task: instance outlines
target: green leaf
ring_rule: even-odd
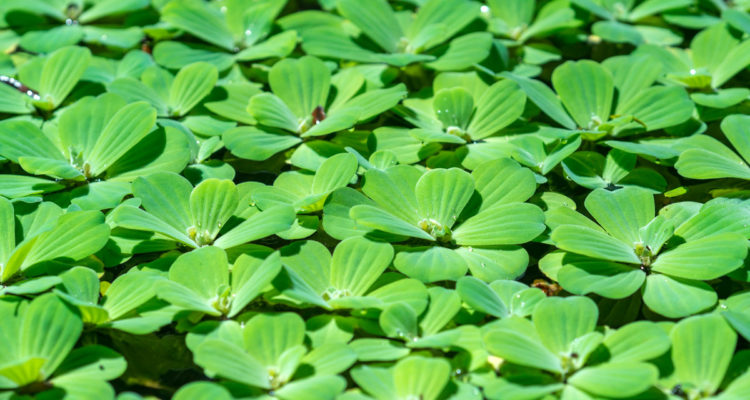
[[[720,315],[710,314],[685,319],[676,324],[670,333],[672,341],[672,358],[675,376],[678,382],[687,385],[702,393],[711,394],[715,393],[719,386],[729,365],[737,340],[737,335]]]
[[[198,245],[184,232],[174,228],[172,225],[136,207],[125,205],[121,205],[114,210],[112,214],[112,221],[119,227],[130,229],[153,232],[157,232],[165,235],[168,237],[192,247],[198,247]]]
[[[539,107],[544,113],[564,127],[568,129],[576,129],[576,124],[570,117],[564,109],[561,101],[547,85],[537,80],[527,78],[519,75],[503,72],[502,75],[516,82],[521,89],[526,93],[527,97]]]
[[[204,181],[194,188],[190,196],[189,204],[192,221],[191,229],[195,232],[193,236],[199,245],[203,245],[209,243],[214,239],[228,219],[229,219],[238,207],[239,199],[239,194],[236,187],[232,181],[215,179],[211,178]]]
[[[280,205],[268,209],[253,215],[225,234],[217,239],[214,243],[215,246],[226,249],[259,239],[281,232],[290,228],[296,216],[294,209],[290,206]]]
[[[312,184],[312,193],[317,194],[328,193],[334,190],[347,185],[355,174],[358,167],[357,159],[349,153],[343,153],[335,155],[324,161],[316,172]]]
[[[639,232],[640,228],[647,225],[655,215],[653,198],[652,194],[642,189],[626,187],[615,191],[610,191],[603,189],[594,190],[585,200],[585,207],[594,218],[610,235],[626,244],[631,246],[640,241]]]
[[[151,131],[156,120],[156,112],[151,106],[144,102],[136,102],[123,107],[113,115],[96,141],[86,160],[90,166],[90,176],[97,176],[105,171],[133,147]]]
[[[417,316],[415,312],[411,307],[404,303],[395,303],[385,308],[379,317],[379,325],[388,337],[397,338],[408,341],[417,338],[418,334],[417,320]]]
[[[222,386],[216,383],[205,381],[195,381],[182,386],[174,395],[173,400],[232,400],[233,398],[230,392]]]
[[[466,129],[467,126],[472,116],[474,108],[473,98],[467,90],[461,87],[443,89],[437,92],[433,100],[433,106],[435,114],[442,123],[445,129],[454,128]]]
[[[486,348],[490,353],[513,363],[556,373],[562,373],[562,366],[558,357],[542,344],[539,336],[533,324],[526,318],[514,317],[502,319],[492,325],[484,335],[483,339]]]
[[[436,240],[432,236],[417,227],[402,220],[386,211],[374,206],[366,205],[356,205],[350,209],[350,217],[354,219],[356,223],[371,228],[398,235],[408,236],[432,241]]]
[[[22,320],[20,331],[19,356],[24,357],[38,357],[46,360],[41,368],[43,377],[38,377],[42,379],[50,376],[57,368],[72,349],[83,329],[83,324],[77,314],[54,294],[46,294],[38,297],[30,303]]]
[[[713,306],[717,300],[717,295],[711,287],[704,282],[667,276],[659,274],[652,274],[647,277],[643,292],[643,300],[650,309],[659,314],[671,318],[680,318],[694,314]]]
[[[38,105],[45,109],[53,109],[58,107],[65,99],[72,90],[82,76],[88,65],[91,58],[91,53],[87,48],[78,46],[68,46],[60,49],[49,55],[42,68],[39,84],[39,91],[42,103]]]
[[[497,293],[493,291],[490,287],[475,277],[466,276],[459,279],[456,284],[456,290],[466,304],[476,310],[499,318],[503,318],[509,316],[509,311],[507,306],[501,299]]]
[[[370,38],[379,45],[387,52],[396,52],[400,40],[403,35],[399,22],[389,4],[384,0],[375,0],[364,3],[353,0],[340,0],[337,2],[338,10],[341,15],[353,22],[359,28]]]
[[[269,83],[273,93],[277,96],[287,105],[298,121],[311,120],[313,111],[317,106],[325,107],[330,85],[331,74],[323,62],[314,57],[305,56],[298,59],[285,59],[275,64],[269,73]]]
[[[464,207],[468,202],[474,191],[474,183],[471,175],[457,168],[439,169],[428,171],[417,182],[415,191],[419,214],[430,222],[435,221],[441,225],[449,228],[453,226]]]
[[[363,296],[388,266],[393,258],[393,249],[389,244],[374,242],[361,237],[353,237],[344,240],[337,245],[333,253],[330,269],[330,283],[334,288],[347,291],[352,296]]]
[[[196,348],[194,357],[197,364],[208,370],[214,371],[218,375],[222,377],[252,386],[263,388],[270,388],[270,384],[268,378],[268,373],[261,363],[250,355],[237,345],[217,339],[207,339]]]
[[[659,375],[656,367],[650,364],[640,363],[607,363],[598,366],[588,367],[576,373],[569,379],[569,383],[579,388],[595,395],[620,398],[634,396],[645,391],[655,383]]]
[[[467,264],[457,252],[450,249],[435,246],[437,247],[411,247],[404,249],[400,249],[393,262],[395,268],[399,271],[410,277],[426,283],[447,280],[456,280],[465,275],[468,268]]]
[[[542,258],[539,263],[541,270],[546,273],[557,269],[556,278],[563,287],[569,292],[580,295],[595,293],[608,298],[621,299],[631,295],[643,285],[646,275],[639,269],[613,262],[609,262],[569,253],[557,251],[549,254]]]
[[[482,139],[491,136],[512,123],[523,114],[526,97],[523,91],[512,80],[501,80],[488,88],[476,103],[476,111],[467,129],[468,134],[475,140]]]
[[[166,5],[161,11],[162,18],[171,25],[177,28],[185,31],[201,39],[230,51],[234,49],[234,40],[223,16],[218,9],[197,0],[173,0]]]
[[[481,199],[480,210],[485,210],[495,205],[516,202],[522,202],[528,200],[534,193],[537,185],[532,171],[521,166],[511,158],[503,158],[481,164],[471,172],[475,183],[476,189]]]
[[[638,321],[626,325],[611,334],[606,336],[603,342],[610,356],[609,361],[616,363],[625,362],[627,363],[645,361],[653,359],[665,353],[670,348],[671,344],[669,337],[657,324],[649,321]]]
[[[192,224],[189,200],[193,188],[187,180],[174,173],[161,172],[138,178],[132,183],[133,195],[140,199],[144,209],[156,216],[179,231],[186,232]]]
[[[469,218],[458,226],[453,232],[453,237],[457,244],[465,246],[474,246],[520,244],[531,241],[544,231],[544,214],[537,206],[525,203],[509,203],[491,207]]]
[[[750,160],[750,139],[746,136],[750,135],[750,130],[747,125],[750,121],[750,117],[737,114],[726,117],[721,123],[721,129],[734,147],[745,160]]]
[[[685,243],[672,250],[659,255],[656,260],[651,266],[652,270],[675,277],[699,280],[709,280],[718,278],[740,267],[747,254],[747,246],[746,241],[741,235],[733,233],[724,233],[695,240]]]
[[[18,163],[19,157],[34,157],[54,159],[64,161],[64,158],[60,151],[40,129],[28,121],[8,120],[0,122],[0,155],[14,162]]]
[[[492,44],[492,35],[487,32],[473,32],[454,39],[449,43],[446,51],[437,60],[426,63],[427,66],[438,71],[454,71],[466,69],[486,59],[490,53]]]
[[[218,74],[217,68],[207,62],[196,62],[181,69],[177,74],[172,84],[169,95],[169,106],[173,116],[181,116],[186,114],[205,97],[209,94],[217,82]]]
[[[60,143],[67,154],[73,159],[80,155],[82,159],[88,160],[98,138],[118,111],[128,104],[122,98],[114,94],[105,94],[95,98],[85,98],[78,101],[72,106],[64,111],[60,117],[59,126]]]
[[[552,83],[566,109],[581,128],[591,129],[609,120],[612,104],[612,100],[614,89],[613,79],[610,73],[600,65],[590,60],[576,61],[569,61],[556,68],[552,75]]]
[[[279,367],[287,350],[301,345],[304,339],[305,329],[304,321],[299,315],[292,313],[283,313],[274,315],[266,314],[259,314],[246,323],[243,333],[244,347],[248,353],[253,355],[259,362],[267,367]]]
[[[261,261],[243,254],[236,260],[232,269],[232,290],[234,298],[227,316],[231,318],[241,311],[253,300],[261,293],[270,286],[271,281],[278,275],[281,269],[281,263],[278,253],[273,253],[261,262]]]
[[[412,356],[403,359],[396,363],[392,371],[394,382],[395,394],[400,398],[421,398],[425,400],[436,400],[445,386],[448,382],[450,373],[450,365],[447,360],[440,358],[429,358],[418,356]]]
[[[566,298],[554,297],[548,297],[538,303],[532,314],[532,319],[542,343],[555,354],[565,354],[570,353],[572,344],[574,340],[594,330],[598,316],[598,310],[595,303],[588,298],[575,296]]]
[[[275,154],[292,147],[300,143],[301,139],[293,135],[265,131],[252,127],[247,127],[243,126],[227,130],[223,135],[223,140],[226,147],[234,154],[242,158],[257,161],[262,161],[267,159]]]
[[[567,251],[591,257],[634,264],[640,264],[640,259],[636,255],[633,249],[622,242],[603,233],[586,227],[569,225],[563,225],[554,229],[550,237],[557,247]]]

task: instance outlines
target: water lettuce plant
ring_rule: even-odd
[[[750,398],[750,85],[750,0],[0,0],[0,344],[0,400],[239,400],[745,400]]]

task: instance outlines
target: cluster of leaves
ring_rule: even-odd
[[[707,0],[1,0],[0,5],[0,343],[0,399],[92,399],[471,400],[484,398],[503,400],[744,400],[750,398],[750,86],[750,1]]]

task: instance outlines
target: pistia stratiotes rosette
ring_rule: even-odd
[[[175,76],[166,70],[154,65],[146,68],[138,79],[127,77],[117,79],[107,85],[108,91],[119,95],[130,102],[143,101],[153,106],[157,111],[157,115],[161,117],[172,117],[177,118],[185,116],[205,98],[213,89],[218,79],[218,70],[212,65],[205,62],[196,62],[183,67]]]
[[[750,167],[747,163],[750,158],[750,116],[734,114],[724,118],[720,125],[722,131],[729,142],[734,148],[736,153],[719,141],[708,135],[697,135],[684,139],[682,143],[685,149],[680,155],[675,166],[679,174],[685,177],[695,179],[735,178],[750,180]]]
[[[251,205],[249,200],[251,184],[237,186],[231,181],[212,178],[204,181],[193,188],[188,180],[174,173],[157,173],[139,178],[133,182],[133,195],[141,202],[143,209],[127,204],[120,205],[112,212],[112,221],[116,226],[129,229],[152,232],[190,248],[195,248],[211,245],[224,249],[242,245],[289,229],[295,217],[294,209],[287,205],[276,206],[262,211]]]
[[[545,229],[543,213],[537,206],[523,202],[531,197],[537,187],[533,173],[510,159],[501,159],[480,165],[470,174],[457,168],[423,171],[413,166],[394,166],[384,170],[372,169],[365,173],[362,191],[366,196],[347,188],[336,190],[324,208],[323,226],[330,235],[342,239],[349,236],[366,235],[393,242],[412,241],[409,245],[398,246],[394,266],[408,276],[426,282],[458,279],[470,269],[472,274],[486,281],[515,278],[523,273],[528,262],[528,253],[518,245],[533,240]]]
[[[289,55],[297,44],[297,35],[295,31],[289,30],[270,36],[274,20],[286,4],[287,0],[233,0],[218,2],[206,2],[198,0],[171,0],[161,8],[162,19],[170,26],[210,44],[211,46],[183,41],[171,40],[159,42],[153,50],[154,59],[162,66],[172,69],[178,69],[195,62],[204,61],[212,64],[220,70],[225,70],[238,61],[252,61],[270,58],[280,58]]]
[[[416,312],[421,313],[427,305],[427,291],[422,283],[413,279],[405,279],[401,276],[390,276],[388,281],[378,282],[392,260],[394,252],[391,244],[372,241],[362,237],[352,237],[344,240],[335,247],[332,255],[326,247],[316,241],[300,241],[281,248],[281,261],[285,268],[288,279],[279,282],[277,288],[283,295],[273,300],[278,301],[290,300],[294,303],[302,304],[306,303],[329,309],[362,309],[375,308],[382,309],[395,303],[404,303]]]
[[[451,374],[451,366],[447,359],[441,358],[430,358],[418,355],[414,355],[402,359],[389,367],[363,365],[352,370],[352,377],[357,384],[376,400],[399,399],[399,400],[414,399],[434,400],[438,399],[443,389],[448,385]]]
[[[653,61],[663,65],[665,78],[676,84],[684,86],[692,91],[691,98],[696,104],[707,107],[719,109],[728,108],[745,100],[750,94],[750,89],[742,87],[721,88],[750,64],[750,40],[743,40],[735,36],[729,26],[723,22],[714,25],[696,34],[690,44],[690,49],[684,49],[649,45],[639,46],[634,53],[651,55]]]
[[[603,188],[614,189],[621,187],[633,186],[657,193],[663,192],[667,186],[667,182],[659,173],[652,169],[644,167],[636,167],[637,161],[637,155],[617,149],[611,149],[605,157],[597,152],[589,151],[578,151],[563,160],[561,165],[567,176],[579,185],[591,189]]]
[[[130,190],[130,182],[137,177],[155,171],[181,171],[187,163],[189,156],[187,139],[181,132],[169,127],[155,126],[156,111],[145,102],[128,103],[117,95],[108,93],[95,97],[85,97],[63,112],[55,127],[41,129],[31,122],[22,120],[3,121],[0,125],[0,155],[21,166],[29,174],[46,176],[68,183],[73,189],[59,195],[60,201],[67,201],[85,209],[102,209],[115,207]],[[35,183],[31,182],[24,192],[31,195],[36,192]]]
[[[306,56],[298,59],[286,59],[274,64],[269,73],[269,82],[272,93],[260,93],[251,98],[247,109],[257,122],[256,126],[235,128],[224,133],[223,137],[226,147],[239,157],[256,161],[263,161],[278,153],[299,145],[289,159],[291,164],[304,169],[316,170],[327,156],[344,151],[344,147],[316,138],[351,129],[357,123],[371,118],[395,106],[406,94],[405,86],[401,84],[388,88],[360,92],[366,88],[364,75],[353,69],[343,69],[332,77],[330,71],[322,61],[314,57]]]
[[[718,400],[740,400],[746,398],[750,387],[750,372],[747,367],[748,351],[735,352],[737,344],[737,334],[718,314],[707,314],[684,319],[673,326],[669,332],[672,342],[671,358],[664,361],[666,370],[673,372],[661,379],[658,384],[664,392],[669,391],[680,398],[694,398]]]
[[[694,4],[691,0],[650,0],[638,1],[634,0],[614,1],[580,0],[571,0],[571,3],[589,12],[604,21],[597,21],[591,27],[591,32],[599,38],[608,41],[618,43],[627,43],[637,46],[646,43],[661,46],[679,45],[684,39],[674,31],[659,24],[659,14],[667,12],[677,12],[685,10]]]
[[[89,345],[73,349],[83,330],[83,324],[78,313],[53,294],[49,293],[40,296],[29,302],[16,297],[3,297],[0,301],[0,316],[3,321],[3,341],[5,348],[0,357],[0,398],[19,398],[18,395],[29,394],[42,397],[62,390],[67,398],[114,398],[115,392],[107,381],[117,378],[125,371],[127,364],[122,356],[105,346]]]
[[[278,253],[273,253],[264,259],[257,254],[242,254],[230,265],[225,251],[217,247],[207,246],[179,256],[169,268],[168,279],[155,282],[155,295],[180,309],[213,316],[226,316],[231,318],[238,314],[252,301],[266,290],[281,268]],[[194,315],[191,320],[197,320]]]
[[[346,187],[356,175],[358,167],[357,159],[352,154],[341,153],[324,160],[314,174],[304,170],[283,172],[275,180],[272,186],[259,187],[253,190],[252,200],[263,209],[277,205],[289,205],[293,206],[298,215],[294,225],[290,230],[278,233],[280,237],[287,239],[299,239],[312,235],[317,231],[319,224],[319,218],[315,214],[321,211],[326,200],[333,191],[339,188]]]
[[[31,294],[46,291],[61,281],[55,274],[74,265],[97,265],[97,260],[83,260],[102,249],[109,239],[110,229],[99,211],[65,211],[55,204],[48,202],[25,204],[21,202],[15,204],[0,196],[0,280],[3,284],[16,283],[7,287],[0,285],[0,296],[7,294]],[[17,282],[24,277],[43,275],[48,275],[22,282]]]
[[[147,0],[112,0],[98,1],[74,0],[35,0],[31,1],[9,0],[0,5],[0,27],[8,27],[21,33],[19,45],[26,50],[37,53],[48,53],[63,47],[77,44],[81,41],[92,44],[98,44],[115,48],[128,49],[138,44],[144,36],[140,27],[108,24],[112,19],[145,9],[151,3]],[[18,15],[29,14],[36,16],[33,30],[28,29],[29,20]],[[96,27],[97,22],[102,23]]]
[[[547,2],[543,4],[532,1],[520,0],[487,0],[488,9],[483,8],[482,16],[487,19],[488,30],[501,38],[500,42],[511,50],[515,50],[516,63],[504,67],[515,71],[526,76],[537,75],[541,70],[539,66],[562,58],[561,52],[546,39],[556,33],[577,27],[583,23],[576,18],[575,11],[571,8],[568,0],[558,0]],[[483,66],[495,69],[493,64],[483,62]]]
[[[154,299],[159,276],[154,273],[133,269],[115,279],[105,288],[100,289],[99,280],[96,272],[88,267],[77,266],[59,275],[60,282],[54,290],[55,294],[78,311],[83,322],[88,328],[115,329],[137,335],[151,333],[170,323],[179,309]]]
[[[292,313],[266,314],[260,313],[241,324],[234,321],[223,321],[219,326],[205,334],[195,333],[188,334],[187,345],[193,351],[195,363],[202,367],[208,376],[227,379],[240,385],[236,390],[247,396],[293,400],[301,398],[315,398],[324,399],[333,398],[345,389],[346,383],[339,373],[349,368],[356,360],[356,353],[344,345],[335,344],[322,346],[309,350],[305,344],[305,322],[299,315]]]
[[[3,97],[0,101],[0,112],[12,114],[28,114],[33,112],[35,107],[45,113],[51,112],[61,106],[84,74],[91,59],[91,51],[86,48],[74,46],[66,46],[48,55],[34,58],[18,67],[15,80],[26,87],[26,91],[20,91],[4,82],[0,85],[0,93]],[[12,59],[6,60],[12,63]]]
[[[513,81],[505,79],[490,85],[485,84],[476,73],[444,73],[436,77],[433,87],[434,96],[426,99],[411,98],[404,100],[402,106],[397,107],[394,112],[418,128],[409,130],[381,128],[375,132],[375,140],[378,150],[392,150],[402,162],[412,155],[404,152],[413,148],[403,146],[417,144],[427,146],[438,143],[452,147],[466,145],[456,150],[456,157],[467,167],[474,168],[478,163],[491,159],[487,157],[488,153],[497,155],[496,149],[483,140],[498,133],[518,119],[523,114],[526,96]],[[419,153],[425,153],[424,147],[417,147]],[[397,135],[404,136],[408,137],[390,138],[389,136]],[[428,166],[432,164],[432,159],[427,159]],[[432,158],[437,160],[441,155]]]
[[[541,398],[546,395],[557,393],[562,399],[581,399],[642,398],[657,382],[659,371],[656,366],[647,362],[665,353],[670,347],[670,340],[663,328],[650,321],[640,321],[616,330],[607,330],[603,333],[595,330],[599,312],[595,303],[587,297],[572,296],[565,298],[553,297],[545,298],[537,304],[531,315],[531,320],[514,316],[495,321],[483,327],[485,346],[491,355],[501,358],[499,367],[501,376],[483,380],[484,394],[491,399],[510,399]]]
[[[597,223],[568,208],[558,207],[546,212],[546,223],[552,230],[550,237],[558,250],[546,255],[540,262],[540,269],[549,277],[559,282],[564,289],[575,294],[593,293],[609,298],[622,299],[641,289],[644,302],[649,309],[666,317],[675,318],[687,316],[709,308],[717,302],[717,295],[712,287],[704,282],[720,278],[741,267],[747,254],[747,239],[750,222],[750,210],[742,203],[718,199],[705,205],[676,203],[655,216],[653,195],[647,191],[632,186],[612,191],[597,189],[587,196],[584,206]]]
[[[585,139],[597,139],[606,135],[620,137],[660,130],[678,125],[688,120],[693,115],[694,105],[684,89],[677,86],[656,84],[665,72],[665,68],[650,55],[610,57],[600,64],[591,60],[567,61],[553,71],[551,80],[557,96],[544,83],[507,72],[503,75],[514,80],[534,103],[548,116],[563,127],[573,130],[581,130]]]
[[[302,37],[302,47],[306,53],[320,57],[354,61],[365,63],[384,63],[403,68],[411,63],[419,63],[436,70],[464,70],[482,61],[489,55],[492,44],[492,36],[487,32],[469,32],[456,37],[480,15],[481,4],[468,0],[430,0],[420,3],[414,13],[409,10],[395,11],[386,0],[373,0],[365,2],[354,0],[337,0],[336,4],[338,13],[344,18],[332,17],[317,20],[318,24],[309,24],[310,19],[302,18],[303,13],[293,18],[288,18],[283,23],[286,29],[297,29]],[[353,24],[358,29],[354,30],[347,24]]]

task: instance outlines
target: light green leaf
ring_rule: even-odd
[[[568,354],[571,350],[571,345],[575,339],[594,330],[598,316],[598,310],[595,303],[587,297],[572,296],[567,298],[551,297],[544,299],[538,303],[532,314],[532,320],[542,343],[555,354]]]
[[[440,358],[429,358],[418,356],[411,356],[397,362],[392,371],[394,382],[395,394],[400,398],[420,398],[424,400],[436,400],[445,386],[448,382],[451,368],[447,360]]]
[[[599,64],[589,60],[573,62],[569,60],[555,69],[552,75],[552,83],[566,109],[581,128],[590,129],[594,128],[600,124],[609,120],[612,104],[614,85],[611,74]]]
[[[370,38],[383,48],[387,52],[396,52],[400,40],[403,35],[400,25],[395,15],[388,2],[384,0],[374,0],[363,3],[356,0],[339,0],[337,3],[339,12],[343,16],[351,21],[359,28]]]
[[[36,298],[28,307],[22,319],[20,330],[19,356],[23,358],[30,357],[38,357],[46,360],[42,368],[42,379],[49,377],[61,363],[76,343],[84,325],[72,309],[54,294],[46,294]]]
[[[725,233],[694,240],[683,244],[672,250],[659,255],[656,260],[651,266],[652,270],[675,277],[699,280],[709,280],[718,278],[742,266],[747,253],[747,242],[741,235],[734,233]]]
[[[330,268],[331,279],[330,283],[334,288],[347,291],[352,296],[363,296],[388,266],[393,258],[393,250],[390,244],[374,242],[362,237],[352,237],[340,242],[334,250]]]
[[[439,169],[428,171],[417,182],[415,192],[420,216],[431,223],[436,222],[445,227],[449,228],[453,226],[464,207],[468,202],[474,192],[474,183],[471,175],[457,168]]]
[[[221,248],[227,249],[241,244],[246,243],[278,233],[290,228],[296,216],[294,209],[290,206],[280,205],[268,209],[253,215],[215,241],[214,245]]]
[[[75,46],[70,46],[61,48],[48,56],[42,68],[39,84],[39,91],[42,103],[37,103],[37,105],[45,109],[53,109],[58,107],[72,90],[79,80],[88,66],[91,57],[91,53],[89,49],[85,47]]]
[[[97,176],[105,171],[133,147],[151,131],[156,120],[156,112],[151,106],[144,102],[138,102],[127,105],[116,112],[106,125],[103,131],[96,141],[86,160],[90,166],[90,176]]]
[[[604,338],[603,345],[606,347],[610,357],[610,362],[637,362],[651,360],[663,354],[670,348],[671,344],[670,340],[664,330],[654,323],[649,321],[637,321],[626,325]]]
[[[674,278],[660,274],[652,274],[647,277],[643,292],[644,303],[653,311],[669,318],[680,318],[694,314],[713,306],[717,300],[717,295],[709,285],[703,282],[688,279]]]
[[[185,31],[201,39],[230,51],[234,49],[234,40],[223,16],[218,9],[198,0],[173,0],[166,5],[161,11],[162,18],[171,25],[177,28]]]
[[[626,187],[615,191],[610,191],[603,189],[594,190],[586,199],[584,204],[589,212],[594,218],[610,235],[628,245],[632,246],[639,241],[639,232],[640,228],[647,225],[655,216],[653,197],[651,193],[639,188]]]
[[[245,352],[242,348],[234,344],[217,339],[207,339],[196,348],[194,356],[197,364],[208,370],[214,371],[219,376],[249,385],[264,388],[270,388],[270,384],[268,378],[268,373],[261,363],[250,355]]]
[[[485,138],[491,136],[512,123],[523,114],[526,96],[512,80],[505,79],[498,82],[489,87],[479,99],[476,103],[476,111],[467,130],[472,139],[476,140]]]
[[[181,69],[177,74],[171,86],[169,97],[169,105],[172,115],[177,116],[181,116],[186,114],[205,97],[209,94],[216,84],[218,77],[218,70],[212,65],[205,62],[196,62]]]
[[[545,229],[543,212],[535,205],[524,203],[508,203],[491,207],[471,217],[459,225],[453,232],[453,238],[457,244],[468,246],[501,245],[525,243],[535,238]]]
[[[556,373],[562,372],[562,366],[558,357],[542,344],[539,336],[533,324],[524,318],[514,316],[497,321],[485,334],[483,338],[486,349],[493,355],[500,357],[513,363]]]
[[[190,212],[192,217],[191,235],[199,245],[210,243],[217,235],[227,221],[237,209],[239,201],[239,194],[232,180],[206,179],[193,189],[189,201]]]
[[[703,393],[712,394],[718,389],[730,362],[737,340],[737,335],[725,321],[718,314],[710,314],[685,319],[676,324],[670,333],[672,341],[672,359],[675,369],[675,376],[678,382],[687,385],[691,385],[695,390]]]
[[[311,114],[317,106],[325,107],[330,85],[331,74],[323,62],[314,57],[306,56],[298,59],[285,59],[275,64],[269,73],[269,83],[273,93],[277,96],[287,105],[298,121],[312,118]]]
[[[585,391],[596,395],[619,398],[634,396],[645,391],[656,382],[659,374],[657,368],[651,364],[641,363],[607,363],[600,365],[586,368],[576,373],[569,379],[569,383]]]

